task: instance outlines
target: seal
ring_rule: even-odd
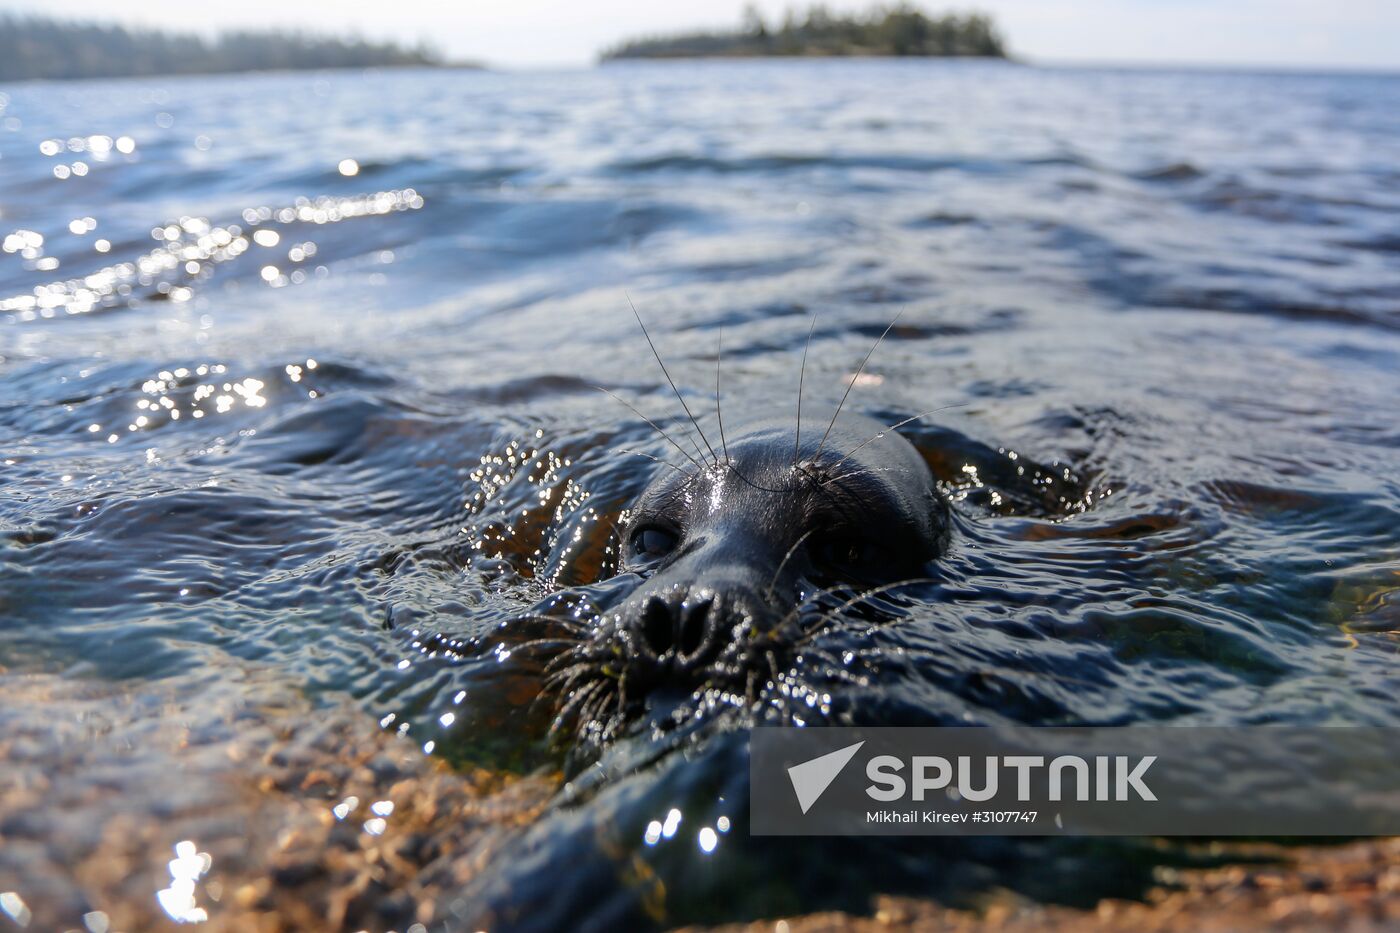
[[[866,596],[925,575],[924,567],[943,552],[949,539],[950,513],[927,464],[908,440],[873,419],[851,415],[841,422],[800,428],[792,422],[754,424],[712,458],[690,458],[690,470],[668,463],[633,504],[620,531],[624,546],[618,573],[637,584],[589,634],[552,664],[555,688],[564,700],[560,715],[581,724],[634,719],[653,693],[718,689],[744,698],[776,674],[775,667],[827,614],[811,608],[815,597],[826,594]]]

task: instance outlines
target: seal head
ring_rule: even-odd
[[[805,426],[799,437],[792,423],[756,425],[730,444],[717,461],[664,470],[636,501],[625,524],[621,573],[634,575],[640,582],[569,659],[590,661],[614,680],[617,708],[623,717],[655,692],[691,692],[700,687],[716,687],[743,695],[770,678],[771,667],[804,635],[803,605],[827,591],[851,596],[924,575],[924,567],[947,547],[949,511],[924,460],[908,441],[871,419],[850,415],[823,437],[826,424]]]

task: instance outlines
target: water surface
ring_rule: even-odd
[[[815,317],[804,404],[831,411],[873,340],[902,312],[847,404],[887,422],[942,408],[907,428],[956,506],[955,543],[925,582],[890,597],[896,623],[850,623],[829,636],[863,682],[843,685],[819,664],[798,665],[770,694],[771,707],[816,723],[1400,724],[1400,133],[1397,77],[1034,69],[990,62],[635,63],[572,73],[383,72],[13,85],[0,93],[0,668],[17,720],[69,719],[79,702],[22,683],[109,684],[132,704],[117,732],[138,753],[0,820],[11,853],[53,840],[61,807],[100,825],[112,812],[81,803],[85,786],[113,789],[148,827],[165,817],[153,803],[228,766],[154,749],[176,713],[146,696],[182,694],[179,729],[279,684],[314,709],[344,708],[461,771],[553,775],[560,792],[438,915],[463,918],[487,908],[526,924],[720,921],[832,906],[858,910],[881,890],[963,899],[990,887],[1070,901],[1136,889],[1140,860],[1082,845],[919,840],[917,845],[781,844],[746,838],[744,715],[712,715],[676,736],[644,730],[581,774],[549,738],[532,666],[512,654],[510,621],[552,591],[595,584],[613,565],[612,522],[647,481],[673,451],[602,385],[669,427],[682,416],[626,305],[630,293],[693,407],[712,425],[716,355],[722,340],[725,424],[795,413],[799,357]],[[112,908],[59,867],[27,855],[0,862],[28,901]],[[40,771],[64,771],[65,731],[27,746]],[[706,853],[699,832],[728,825]]]

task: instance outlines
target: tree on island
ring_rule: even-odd
[[[629,40],[602,53],[601,59],[712,57],[804,56],[854,56],[1007,57],[1005,43],[990,16],[978,13],[930,16],[914,5],[902,3],[893,7],[877,7],[863,14],[844,15],[832,13],[823,3],[808,7],[804,14],[790,7],[777,27],[771,27],[753,4],[745,9],[739,29],[731,31],[702,31]]]
[[[0,15],[0,80],[61,79],[226,72],[429,65],[441,64],[438,54],[423,46],[408,49],[392,43],[311,35],[297,32],[251,31],[226,33],[211,41],[195,35],[166,33],[156,30],[28,17]]]

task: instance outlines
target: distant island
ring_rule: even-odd
[[[175,74],[193,74],[280,70],[310,70],[383,66],[442,65],[439,54],[425,47],[407,48],[391,43],[311,35],[295,32],[257,31],[227,32],[210,41],[196,35],[26,16],[0,15],[0,81],[39,79],[73,79]]]
[[[630,40],[602,52],[601,60],[717,57],[803,56],[898,56],[1007,58],[1005,43],[990,16],[977,13],[930,16],[908,3],[889,8],[877,7],[863,14],[845,15],[832,13],[824,5],[813,5],[803,14],[790,9],[779,24],[768,24],[756,7],[748,6],[739,29],[729,31],[702,31]]]

